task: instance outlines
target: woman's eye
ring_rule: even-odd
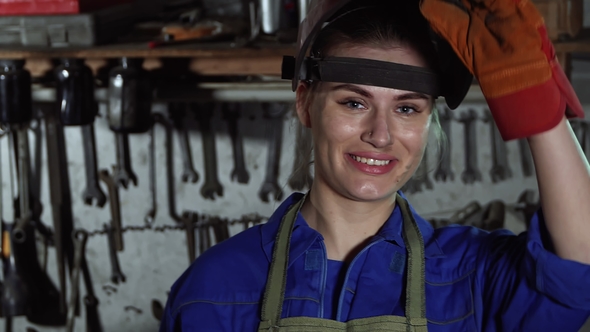
[[[354,109],[360,109],[364,108],[363,104],[359,102],[351,100],[347,100],[349,101],[344,101],[340,103],[343,105],[344,105],[349,108]]]
[[[398,112],[404,114],[404,115],[408,115],[412,114],[416,112],[416,109],[412,107],[408,106],[402,106],[398,108]]]

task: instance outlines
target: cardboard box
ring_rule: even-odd
[[[583,0],[533,0],[533,2],[543,16],[546,24],[550,40],[567,39],[575,38],[582,28],[583,26],[583,16],[584,12],[583,7]]]

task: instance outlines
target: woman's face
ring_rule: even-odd
[[[432,97],[425,94],[395,89],[353,84],[322,82],[311,98],[311,102],[306,106],[305,99],[310,87],[301,83],[297,92],[297,107],[299,116],[304,125],[311,128],[314,141],[315,161],[315,174],[314,185],[325,186],[337,194],[358,201],[375,201],[388,199],[408,181],[420,163],[427,140],[433,103]],[[342,46],[331,50],[330,56],[365,58],[416,66],[426,67],[426,61],[411,47],[401,46],[385,49],[363,46]]]

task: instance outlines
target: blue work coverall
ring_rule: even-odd
[[[429,331],[578,331],[590,314],[590,266],[562,259],[553,254],[541,213],[534,217],[528,231],[517,236],[505,230],[489,233],[472,227],[454,226],[435,229],[412,209],[424,240],[426,280],[426,313]],[[380,231],[349,264],[328,260],[322,236],[308,225],[299,213],[291,239],[286,289],[282,317],[308,316],[343,321],[385,315],[404,316],[405,294],[406,249],[402,237],[402,215],[397,206]],[[171,289],[160,331],[256,331],[260,320],[260,303],[264,292],[278,226],[288,207],[302,198],[302,194],[293,194],[277,209],[266,224],[251,228],[211,248],[199,257],[176,282]]]

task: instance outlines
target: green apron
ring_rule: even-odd
[[[425,317],[425,294],[424,249],[423,240],[406,200],[397,194],[396,203],[400,206],[403,218],[403,236],[408,252],[408,259],[406,305],[405,310],[407,317],[395,316],[384,316],[365,318],[342,322],[319,318],[305,317],[293,317],[281,319],[281,315],[285,290],[289,248],[292,231],[298,213],[306,198],[305,197],[291,207],[281,221],[273,251],[273,255],[262,305],[261,320],[258,331],[286,332],[291,331],[345,331],[352,332],[375,331],[423,332],[427,330],[427,321]]]

